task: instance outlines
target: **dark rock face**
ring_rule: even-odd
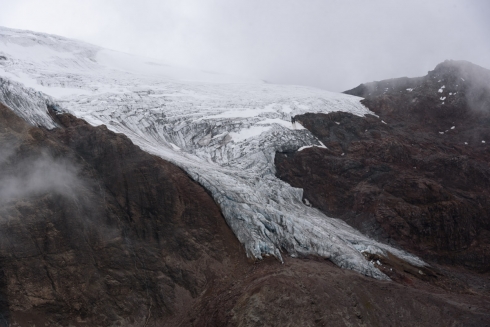
[[[268,261],[261,263],[235,281],[228,289],[209,301],[196,325],[201,326],[360,326],[445,326],[453,324],[457,326],[485,326],[490,325],[488,310],[490,303],[488,296],[483,296],[461,289],[451,294],[412,278],[410,287],[392,282],[381,282],[368,278],[347,270],[343,270],[324,260],[286,258],[285,264],[279,268],[276,262]]]
[[[232,271],[237,262],[241,260],[240,245],[224,221],[219,209],[204,189],[192,181],[183,171],[169,163],[143,152],[124,136],[109,132],[104,126],[95,128],[71,116],[58,116],[61,128],[51,131],[30,127],[6,108],[1,107],[0,134],[2,147],[1,226],[0,256],[2,297],[0,301],[4,317],[27,327],[30,323],[68,326],[68,322],[91,326],[108,326],[119,322],[124,325],[142,326],[149,322],[165,322],[170,325],[177,325],[187,315],[206,289]]]
[[[367,96],[363,103],[380,117],[357,117],[343,112],[324,115],[307,114],[296,118],[326,145],[328,149],[314,148],[292,153],[278,153],[276,157],[277,175],[294,186],[304,188],[304,197],[315,206],[332,216],[341,218],[365,232],[414,252],[426,259],[448,264],[455,264],[488,272],[490,268],[490,142],[490,75],[490,71],[468,63],[448,61],[439,65],[424,78],[377,82],[359,87],[346,93]]]

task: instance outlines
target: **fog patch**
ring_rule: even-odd
[[[468,63],[460,64],[459,70],[460,68],[461,83],[466,83],[466,98],[468,106],[473,110],[488,113],[490,113],[490,70]]]
[[[0,252],[11,246],[22,250],[28,240],[17,233],[30,235],[32,226],[48,226],[52,224],[65,226],[65,233],[69,233],[75,237],[80,234],[89,242],[93,244],[104,243],[120,236],[120,231],[114,226],[108,225],[104,218],[104,212],[105,198],[103,188],[99,185],[97,180],[89,177],[82,171],[82,167],[70,158],[58,157],[45,150],[27,156],[22,153],[22,145],[4,143],[0,145]]]
[[[46,193],[56,194],[75,201],[77,200],[77,190],[86,186],[85,184],[78,176],[77,170],[73,164],[61,159],[55,159],[47,153],[41,153],[40,157],[26,159],[19,162],[13,162],[15,167],[8,169],[2,169],[0,176],[0,205],[16,200]],[[15,152],[12,146],[3,146],[0,150],[0,165],[6,163],[12,156]]]
[[[67,158],[56,156],[46,149],[24,152],[24,144],[17,142],[4,140],[0,146],[0,224],[2,224],[25,216],[17,210],[28,207],[39,212],[29,216],[28,220],[34,220],[53,219],[45,212],[54,212],[52,206],[54,205],[56,209],[65,211],[67,217],[79,220],[86,227],[100,220],[102,211],[97,197],[100,192],[100,188],[96,186],[96,181],[83,175],[80,166],[74,161]]]
[[[12,143],[7,143],[5,144],[1,144],[0,147],[0,167],[5,162],[13,155],[16,150],[17,147]],[[0,175],[2,174],[3,170],[2,168],[2,172],[1,170]],[[0,187],[1,189],[1,184]],[[0,200],[1,202],[1,198]]]

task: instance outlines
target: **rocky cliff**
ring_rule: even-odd
[[[488,141],[490,137],[490,71],[467,62],[445,61],[423,78],[392,80],[365,84],[346,92],[367,97],[361,102],[376,114],[359,117],[344,113],[318,114],[307,114],[295,117],[326,145],[327,149],[313,148],[295,152],[278,153],[276,157],[277,175],[294,186],[304,188],[304,198],[326,213],[341,218],[372,236],[412,251],[424,258],[488,272],[490,265],[490,149]]]
[[[238,242],[224,220],[218,207],[202,187],[193,182],[183,171],[168,162],[144,152],[134,145],[126,136],[110,132],[103,126],[95,128],[69,115],[57,116],[58,129],[49,131],[29,126],[8,109],[2,105],[0,123],[2,152],[1,171],[1,236],[0,254],[3,302],[2,315],[5,320],[25,326],[36,325],[66,325],[109,326],[119,322],[125,325],[142,326],[153,320],[176,325],[173,320],[187,315],[206,290],[230,273],[244,257]]]

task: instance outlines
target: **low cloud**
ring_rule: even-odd
[[[47,153],[42,153],[39,157],[26,159],[19,162],[12,162],[12,156],[15,152],[11,146],[3,146],[0,150],[0,165],[9,163],[10,169],[3,169],[0,178],[0,205],[7,203],[12,201],[39,195],[46,193],[53,193],[72,200],[77,201],[77,191],[86,186],[84,182],[78,177],[78,172],[74,165],[59,159],[55,159]]]
[[[101,188],[97,186],[96,181],[84,175],[80,166],[68,158],[53,156],[49,151],[45,150],[26,157],[21,154],[20,146],[3,142],[0,146],[0,226],[20,218],[24,224],[47,221],[53,222],[56,217],[66,220],[70,226],[87,235],[95,236],[100,240],[110,240],[119,235],[119,231],[107,225],[103,220],[104,214],[103,204],[104,200]],[[0,239],[8,239],[12,242],[20,242],[14,236],[13,240],[9,235],[1,234],[5,232],[0,227]],[[22,208],[28,208],[27,215],[23,212]]]
[[[490,113],[490,70],[479,67],[469,64],[465,64],[460,66],[460,74],[467,84],[466,97],[468,105],[474,110],[483,112]]]
[[[310,0],[306,1],[288,0],[255,1],[245,0],[182,0],[178,1],[142,0],[73,1],[51,0],[40,1],[28,0],[3,0],[0,15],[0,24],[10,27],[52,33],[83,40],[108,48],[158,59],[171,63],[205,70],[259,78],[275,83],[310,85],[333,91],[344,91],[366,82],[406,76],[411,77],[422,76],[446,59],[465,60],[490,68],[490,44],[489,40],[490,20],[490,2],[478,0],[420,0],[406,1],[376,0],[368,1]]]

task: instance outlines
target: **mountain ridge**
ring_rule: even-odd
[[[388,242],[393,242],[406,249],[410,249],[427,260],[488,272],[490,238],[488,234],[490,172],[488,166],[490,151],[487,143],[490,136],[490,71],[467,62],[446,61],[440,64],[426,76],[413,79],[394,79],[364,84],[348,92],[366,96],[362,103],[379,116],[356,117],[347,113],[307,114],[295,117],[299,121],[322,141],[328,149],[307,149],[300,152],[280,154],[275,158],[279,176],[297,187],[303,187],[308,201],[328,214],[339,216],[365,232]]]

